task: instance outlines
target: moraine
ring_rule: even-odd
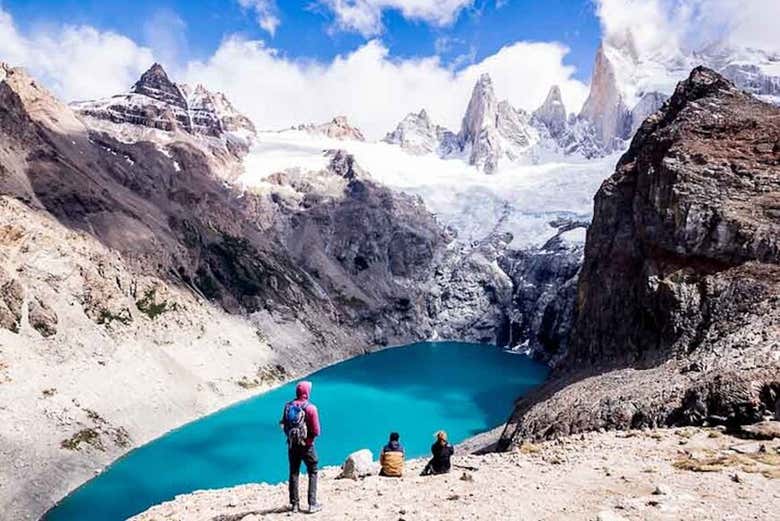
[[[516,397],[525,394],[546,379],[548,369],[523,355],[508,353],[494,347],[475,344],[441,342],[414,344],[359,357],[323,369],[309,376],[314,385],[312,400],[319,407],[323,425],[323,434],[317,445],[322,466],[338,464],[352,451],[368,447],[376,453],[391,430],[399,430],[409,458],[427,454],[435,429],[446,429],[453,441],[457,442],[501,424]],[[46,521],[108,521],[121,520],[177,495],[199,489],[222,488],[244,483],[263,482],[277,483],[286,479],[287,469],[283,436],[277,424],[283,403],[293,395],[294,381],[281,387],[186,425],[132,452],[66,498],[42,519]]]

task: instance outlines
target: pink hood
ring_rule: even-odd
[[[302,381],[297,384],[296,389],[296,395],[297,399],[302,400],[309,400],[311,393],[312,383],[308,381]]]

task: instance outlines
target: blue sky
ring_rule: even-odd
[[[129,3],[95,0],[3,0],[0,5],[13,16],[17,27],[25,31],[45,30],[47,26],[57,24],[89,25],[104,31],[115,31],[156,50],[166,47],[156,55],[178,60],[205,59],[213,53],[227,35],[239,33],[249,39],[262,40],[291,59],[313,59],[326,63],[336,55],[349,53],[364,44],[369,37],[352,30],[336,27],[336,14],[325,5],[312,0],[276,0],[274,12],[280,23],[273,36],[258,26],[255,12],[241,6],[237,0],[135,0]],[[558,41],[572,49],[563,62],[576,67],[575,77],[586,82],[590,75],[594,53],[600,39],[600,29],[593,2],[589,0],[475,0],[472,6],[459,11],[454,22],[445,26],[404,17],[398,9],[385,9],[382,14],[383,30],[378,36],[394,58],[403,59],[438,54],[444,63],[457,69],[492,55],[502,47],[517,41]]]

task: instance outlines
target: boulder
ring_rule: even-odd
[[[626,518],[619,515],[614,512],[607,510],[599,512],[596,516],[596,521],[627,521]]]
[[[654,490],[653,493],[655,495],[665,495],[663,496],[671,495],[671,489],[668,485],[662,484],[658,484]]]
[[[4,270],[0,269],[0,327],[7,329],[13,332],[18,332],[19,330],[22,313],[22,306],[24,298],[24,291],[22,286],[19,281],[10,277]]]
[[[763,421],[750,425],[742,426],[741,429],[742,434],[753,439],[764,440],[771,440],[776,438],[780,438],[780,421]]]
[[[36,330],[44,337],[48,337],[54,335],[57,331],[58,317],[55,311],[44,302],[38,298],[33,298],[29,304],[29,309],[28,318],[31,326]]]
[[[378,474],[380,468],[379,463],[373,461],[373,455],[371,451],[367,449],[362,449],[349,455],[342,466],[342,471],[338,478],[355,479]]]

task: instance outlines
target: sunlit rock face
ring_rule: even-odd
[[[590,92],[579,116],[593,125],[598,140],[606,152],[620,148],[620,140],[625,139],[630,131],[630,113],[619,90],[613,66],[605,54],[602,45],[597,52]]]

